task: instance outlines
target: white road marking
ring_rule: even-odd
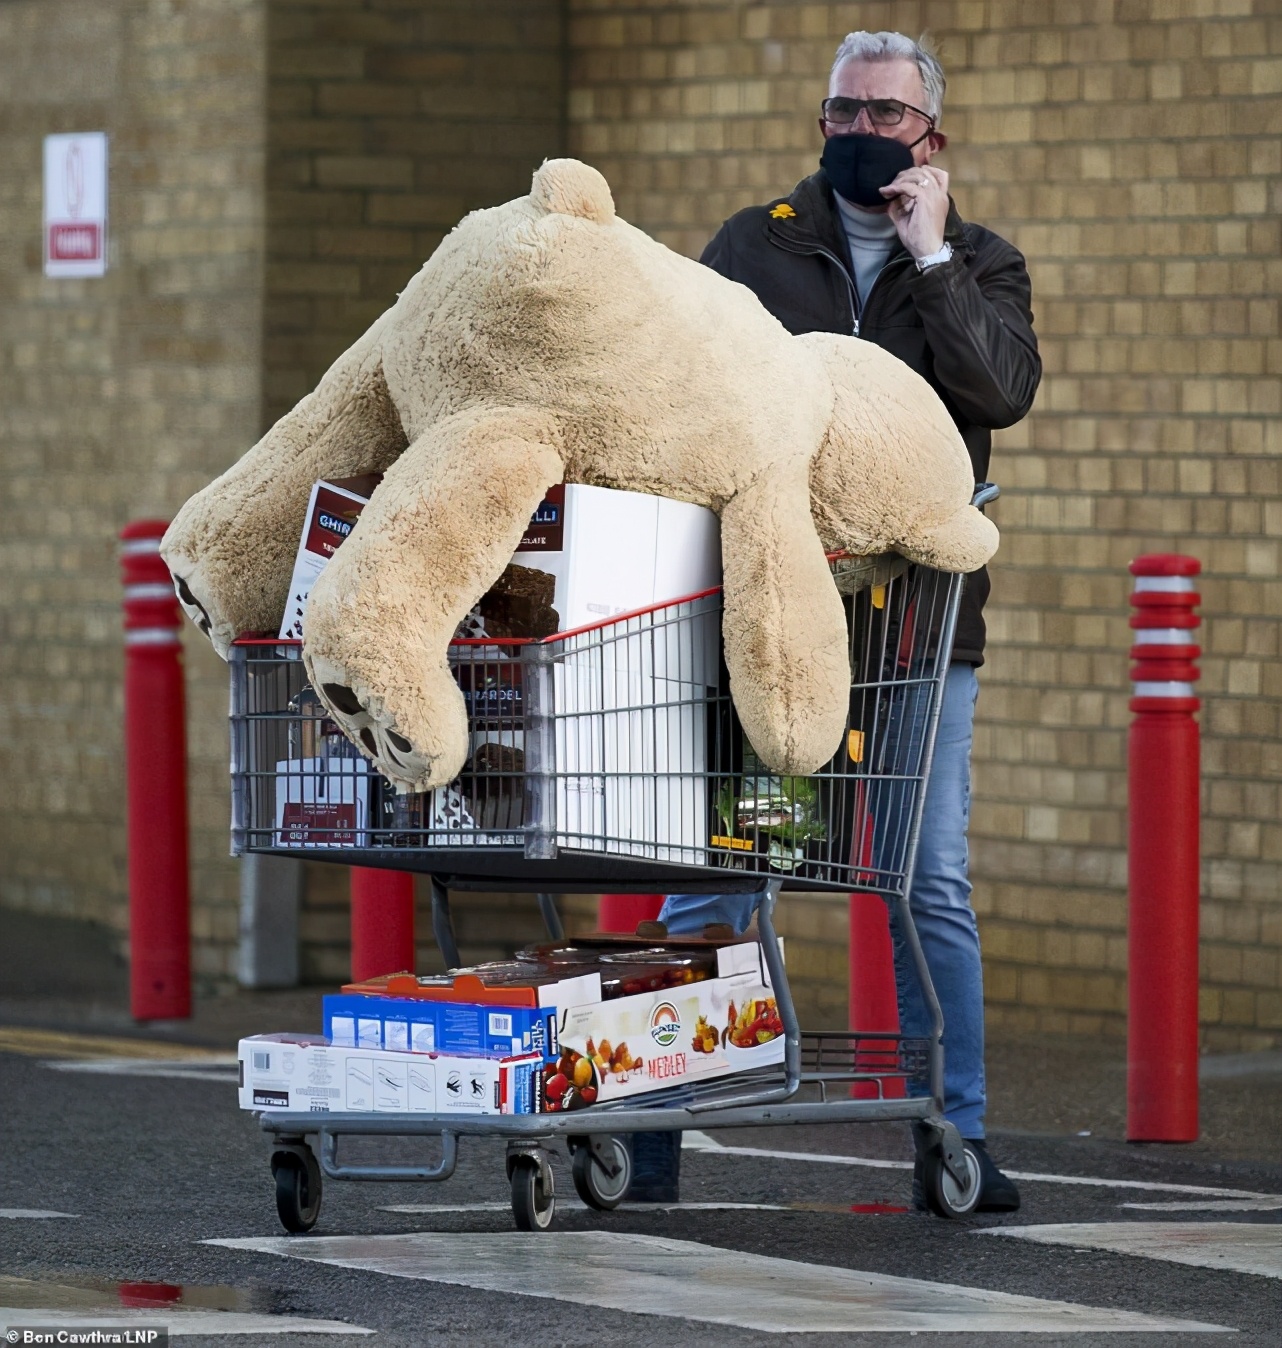
[[[692,1131],[683,1135],[682,1149],[731,1156],[737,1155],[853,1166],[865,1168],[901,1170],[912,1170],[913,1162],[805,1152],[799,1152],[725,1145],[700,1132]]]
[[[0,1208],[0,1219],[42,1219],[75,1218],[78,1214],[70,1214],[58,1211],[15,1208]]]
[[[1282,1279],[1282,1224],[1211,1222],[1135,1222],[1079,1223],[992,1227],[975,1234],[1017,1238],[1039,1243],[1089,1248],[1200,1267]]]
[[[78,1060],[47,1060],[42,1065],[55,1071],[205,1081],[234,1085],[237,1080],[237,1060],[235,1055],[221,1055],[198,1062],[188,1059],[164,1060],[132,1058],[97,1058]]]
[[[691,1241],[600,1231],[580,1233],[433,1234],[315,1237],[305,1240],[272,1237],[211,1240],[208,1244],[401,1277],[566,1302],[573,1307],[600,1306],[635,1313],[730,1325],[767,1332],[1108,1332],[1113,1331],[1230,1332],[1222,1326],[813,1264],[711,1247]]]
[[[0,1306],[0,1331],[55,1324],[60,1328],[93,1328],[166,1327],[170,1336],[314,1333],[319,1334],[370,1335],[377,1331],[340,1321],[226,1311],[192,1310],[165,1308],[135,1310],[105,1307],[101,1310],[91,1309],[8,1309]]]
[[[909,1212],[909,1208],[879,1203],[830,1203],[807,1201],[793,1201],[782,1203],[727,1201],[708,1201],[644,1202],[623,1202],[614,1210],[638,1215],[687,1211],[801,1211],[853,1215],[883,1215]],[[481,1212],[511,1212],[510,1201],[480,1201],[467,1204],[406,1204],[377,1207],[377,1211],[410,1215]],[[558,1197],[558,1204],[579,1212],[595,1211],[575,1197]]]
[[[744,1156],[850,1166],[863,1168],[911,1170],[913,1162],[868,1158],[846,1155],[787,1151],[725,1145],[700,1132],[686,1133],[682,1149],[731,1156]],[[1006,1170],[1006,1174],[1013,1179],[1022,1181],[1160,1192],[1165,1192],[1240,1199],[1273,1199],[1281,1196],[1237,1189],[1187,1185],[1149,1181],[1116,1179]]]
[[[1269,1076],[1282,1075],[1282,1051],[1272,1050],[1252,1053],[1217,1055],[1202,1058],[1199,1063],[1199,1077],[1203,1080],[1228,1079],[1251,1076]]]
[[[1282,1210],[1282,1195],[1248,1199],[1178,1200],[1147,1203],[1131,1202],[1119,1204],[1121,1208],[1134,1210],[1168,1212],[1184,1212],[1199,1211],[1206,1212],[1273,1211]]]

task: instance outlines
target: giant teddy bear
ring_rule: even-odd
[[[458,624],[509,563],[532,512],[550,486],[562,480],[669,496],[709,507],[720,514],[724,576],[723,637],[732,695],[746,733],[762,759],[778,772],[811,774],[838,750],[847,717],[850,679],[844,612],[824,550],[866,555],[891,551],[947,572],[975,571],[996,551],[997,529],[970,503],[974,479],[964,444],[939,398],[917,374],[869,342],[830,334],[789,335],[748,290],[669,250],[617,217],[607,181],[583,162],[547,161],[534,175],[530,195],[465,217],[391,307],[239,462],[185,504],[161,543],[181,600],[224,657],[238,633],[276,629],[286,601],[293,557],[312,482],[378,469],[386,473],[352,533],[317,581],[307,607],[303,656],[311,682],[341,727],[398,788],[423,791],[452,781],[469,752],[464,701],[447,664],[447,646]]]

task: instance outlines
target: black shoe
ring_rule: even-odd
[[[968,1140],[968,1145],[974,1149],[980,1160],[981,1170],[981,1191],[975,1212],[1014,1212],[1020,1208],[1021,1200],[1017,1185],[1000,1170],[989,1154],[984,1140]]]
[[[682,1133],[678,1131],[639,1132],[628,1135],[633,1157],[633,1177],[626,1196],[627,1201],[650,1203],[676,1203],[679,1199],[679,1177]]]
[[[1019,1210],[1021,1201],[1018,1189],[1014,1182],[999,1169],[988,1153],[985,1141],[981,1139],[966,1139],[966,1145],[971,1148],[979,1159],[981,1171],[981,1192],[973,1212],[1011,1212]],[[912,1186],[912,1204],[915,1211],[924,1212],[929,1210],[924,1196],[922,1164],[919,1158],[914,1163]]]

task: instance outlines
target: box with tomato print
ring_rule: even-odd
[[[545,1108],[551,1112],[579,1109],[597,1102],[633,1097],[685,1084],[709,1080],[784,1061],[783,1028],[758,943],[746,942],[718,949],[716,977],[645,993],[570,1007],[559,1012],[560,1056],[544,1069]]]

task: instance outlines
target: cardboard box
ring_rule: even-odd
[[[784,1037],[767,971],[757,943],[741,943],[719,949],[717,977],[659,991],[566,1008],[559,1015],[560,1058],[544,1070],[545,1107],[551,1112],[563,1107],[566,1097],[555,1077],[576,1081],[582,1059],[592,1064],[587,1080],[593,1103],[629,1098],[784,1062]],[[761,1042],[744,1045],[747,1029],[759,1018]]]
[[[600,973],[592,972],[565,978],[536,982],[533,977],[528,985],[487,985],[474,972],[467,971],[446,975],[418,976],[406,973],[382,976],[343,986],[343,993],[449,1003],[472,1003],[483,1006],[501,1006],[538,1007],[552,1010],[602,1001],[602,985]],[[531,975],[537,968],[531,965]]]
[[[572,631],[715,587],[721,580],[719,520],[705,507],[645,494],[570,483],[552,488],[533,516],[509,567],[461,624],[458,635],[479,643],[455,648],[453,667],[469,711],[470,755],[458,780],[432,793],[404,796],[364,789],[324,786],[324,760],[307,758],[278,765],[278,831],[287,846],[359,846],[368,826],[377,845],[522,847],[529,818],[554,819],[556,844],[574,849],[619,852],[679,863],[703,864],[709,831],[707,690],[719,681],[719,622],[715,612],[669,627],[638,619],[623,630],[569,637],[547,675],[543,710],[555,705],[553,775],[526,789],[526,671],[511,641]],[[368,475],[314,485],[280,636],[302,637],[307,596],[316,578],[353,526],[380,477]]]
[[[273,846],[294,848],[350,848],[367,846],[368,805],[372,779],[368,762],[364,758],[343,756],[277,760],[276,765],[275,792],[276,828]]]
[[[522,1006],[483,1005],[360,994],[334,994],[323,997],[323,1033],[336,1046],[370,1048],[404,1052],[427,1052],[503,1059],[536,1052],[545,1059],[553,1055],[556,1047],[555,1012]]]
[[[624,627],[570,637],[559,647],[546,693],[556,710],[553,776],[542,814],[555,820],[555,842],[571,849],[619,852],[686,864],[703,863],[709,820],[705,775],[708,767],[707,691],[719,682],[719,615],[710,611],[676,625],[639,618]],[[716,587],[721,581],[719,520],[709,509],[650,495],[574,484],[555,488],[538,509],[511,565],[460,630],[470,637],[540,637],[578,629]],[[458,808],[447,807],[448,792],[435,794],[430,817],[467,821],[452,832],[451,845],[464,845],[469,827],[494,845],[518,845],[522,834],[485,835],[485,830],[521,824],[526,803],[493,769],[524,770],[526,696],[519,664],[501,659],[515,650],[496,646],[468,650],[456,672],[473,718],[472,759],[454,788]],[[542,572],[548,580],[541,589],[520,576],[522,569]]]
[[[321,1036],[270,1034],[242,1039],[238,1046],[240,1107],[249,1110],[324,1113],[353,1112],[492,1115],[538,1112],[542,1054],[500,1060],[437,1054],[406,1053],[333,1045]]]
[[[453,998],[507,1000],[515,1004],[556,1008],[558,1051],[543,1073],[547,1109],[554,1110],[562,1101],[553,1082],[564,1066],[586,1058],[592,1065],[588,1081],[595,1103],[644,1095],[683,1084],[707,1081],[783,1061],[784,1041],[775,1001],[758,942],[744,941],[716,948],[716,976],[648,992],[603,1001],[598,971],[521,987],[486,987],[475,974],[419,979],[407,973],[352,986],[397,997],[441,1002]],[[768,1027],[761,1042],[744,1042],[757,1010]],[[625,950],[627,941],[586,942],[605,949]],[[703,943],[675,941],[670,949],[707,948]]]
[[[372,473],[351,478],[317,482],[313,485],[291,580],[289,598],[278,635],[282,638],[302,639],[307,597],[315,581],[332,555],[350,533],[364,507],[383,475]]]

